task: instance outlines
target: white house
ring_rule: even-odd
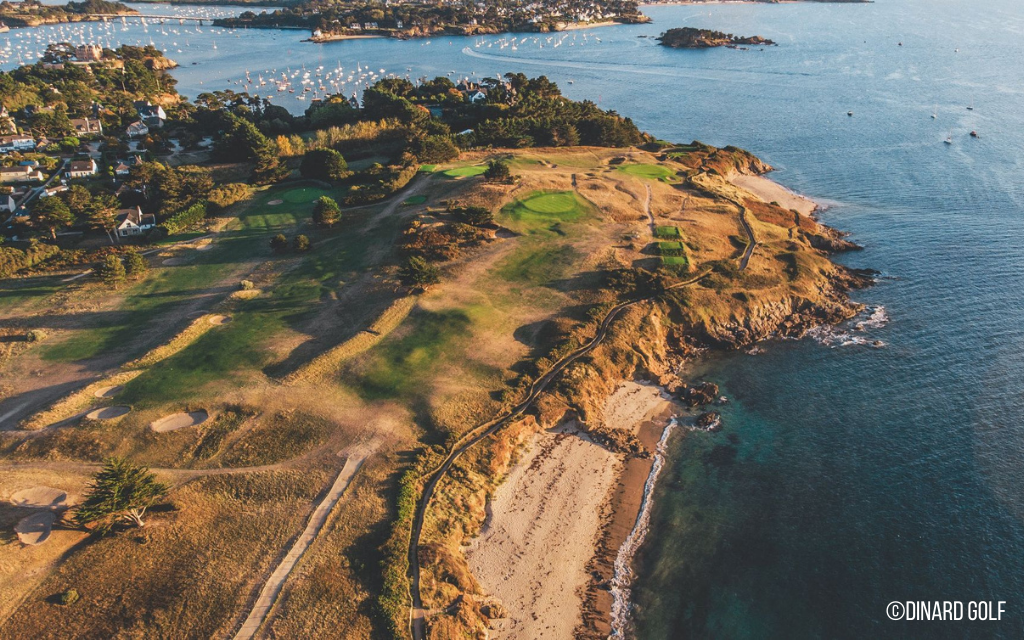
[[[98,119],[90,118],[74,118],[69,121],[79,136],[98,135],[103,135],[102,123]]]
[[[119,222],[117,229],[117,234],[122,237],[136,236],[140,235],[156,226],[156,219],[154,214],[143,214],[138,206],[134,208],[122,210],[118,212],[117,219]]]
[[[36,145],[34,137],[23,135],[16,135],[12,136],[6,136],[0,137],[0,153],[9,153],[15,151],[33,151]]]
[[[0,168],[0,183],[11,183],[40,181],[44,180],[44,175],[37,167],[25,166],[17,166],[13,167],[6,167]]]
[[[15,201],[11,194],[0,194],[0,211],[8,213],[12,213],[16,210],[16,206]]]
[[[149,128],[142,120],[132,123],[127,127],[126,132],[129,138],[133,138],[145,136],[149,134]]]
[[[88,177],[96,174],[98,170],[98,167],[96,163],[92,158],[87,160],[72,161],[69,166],[67,173],[68,177],[72,179]]]
[[[469,92],[466,96],[466,100],[471,103],[478,103],[486,101],[487,95],[485,91],[479,89],[474,91]]]

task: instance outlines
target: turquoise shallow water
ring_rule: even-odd
[[[1024,170],[1024,9],[1018,0],[882,0],[873,4],[710,5],[649,8],[655,24],[597,29],[533,41],[502,37],[302,44],[297,32],[273,31],[163,33],[131,26],[109,37],[175,47],[180,91],[193,96],[251,71],[360,65],[403,75],[489,75],[512,70],[551,76],[573,98],[588,98],[628,115],[661,138],[745,146],[777,167],[776,180],[830,204],[821,217],[867,247],[840,260],[884,272],[884,280],[854,297],[884,310],[889,322],[855,335],[887,344],[880,349],[805,341],[769,344],[762,356],[736,354],[705,364],[703,375],[720,383],[734,402],[725,408],[724,432],[676,437],[656,498],[651,535],[639,556],[636,623],[639,638],[1023,637],[1024,633],[1024,424]],[[1007,600],[1003,622],[891,622],[884,615],[887,602],[910,600]],[[772,37],[780,46],[762,51],[673,51],[657,47],[648,36],[683,24]],[[282,96],[282,104],[300,112],[306,105]]]

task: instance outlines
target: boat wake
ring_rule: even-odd
[[[631,589],[635,575],[632,569],[632,563],[636,552],[644,540],[648,531],[652,505],[654,488],[664,465],[667,441],[678,423],[674,417],[665,428],[657,445],[653,464],[645,484],[640,510],[633,528],[625,541],[619,549],[614,564],[614,571],[610,591],[613,599],[611,613],[611,622],[612,632],[609,638],[625,638],[630,619]]]

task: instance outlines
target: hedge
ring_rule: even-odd
[[[163,222],[159,227],[169,235],[180,233],[188,229],[202,224],[205,220],[207,211],[205,202],[200,202],[183,211],[176,213]]]

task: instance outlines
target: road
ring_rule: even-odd
[[[539,396],[560,373],[570,364],[589,353],[605,339],[612,323],[623,311],[633,305],[652,300],[655,295],[621,303],[612,308],[602,320],[594,337],[585,345],[561,359],[532,385],[526,398],[507,413],[491,421],[476,427],[463,436],[440,465],[429,475],[414,516],[408,555],[411,600],[410,625],[414,640],[426,640],[426,612],[423,608],[420,587],[420,569],[418,559],[419,541],[426,513],[437,486],[457,459],[473,446],[494,433],[530,408]],[[673,285],[667,289],[674,289],[692,285],[710,273],[706,271],[690,279]]]

